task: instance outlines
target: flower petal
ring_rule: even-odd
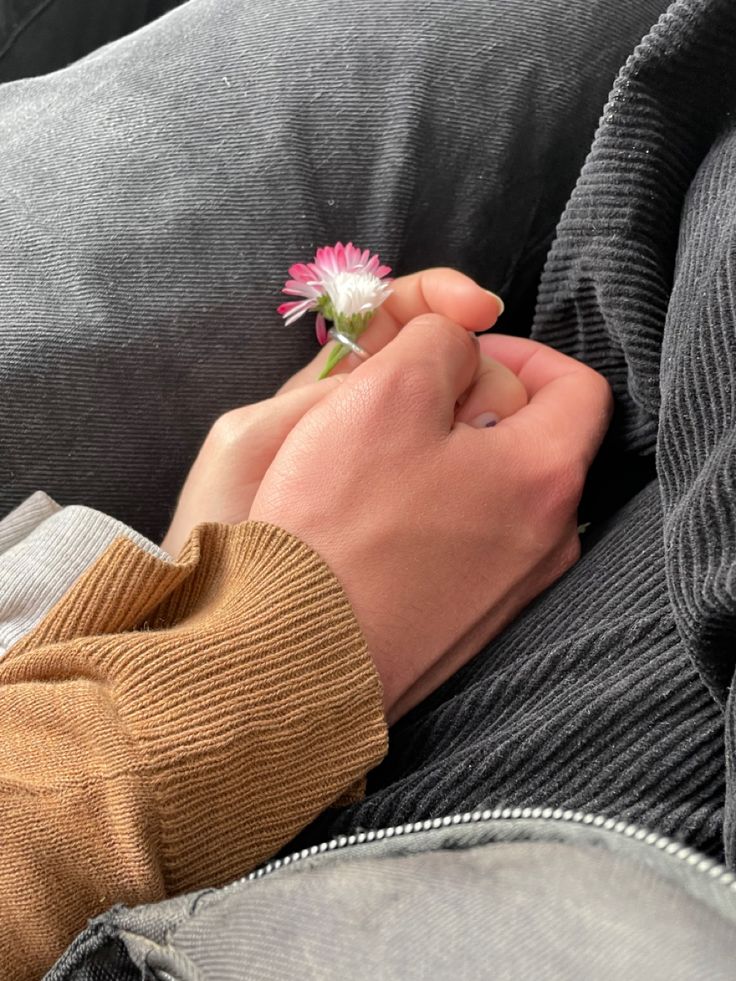
[[[297,280],[288,280],[282,290],[282,292],[288,295],[298,295],[310,298],[315,299],[322,294],[325,290],[316,288],[310,283],[303,283]]]
[[[307,305],[300,305],[301,309],[295,308],[285,319],[285,325],[289,326],[301,317],[312,308]]]
[[[336,248],[326,246],[317,250],[315,257],[315,265],[319,274],[327,273],[334,276],[339,270],[336,258]]]
[[[283,293],[300,299],[283,303],[276,310],[284,317],[287,324],[292,323],[308,311],[318,309],[320,298],[328,296],[334,309],[341,317],[368,316],[379,307],[392,292],[385,277],[391,272],[391,267],[380,264],[379,254],[372,255],[369,249],[360,249],[351,241],[346,244],[338,241],[334,246],[317,247],[313,261],[293,263],[289,269],[289,278],[282,289]],[[324,345],[328,336],[325,316],[318,312],[315,328],[319,342]]]
[[[289,325],[298,319],[311,309],[313,303],[309,300],[304,300],[300,302],[292,302],[283,304],[279,307],[277,312],[281,314],[285,320],[285,324]]]
[[[309,266],[303,263],[296,263],[289,268],[289,276],[295,279],[306,281],[312,278],[312,271]]]

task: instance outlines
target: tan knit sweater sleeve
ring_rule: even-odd
[[[177,564],[156,559],[129,540],[117,540],[34,630],[10,650],[0,669],[0,978],[38,978],[91,916],[118,902],[134,905],[203,886],[218,885],[244,874],[273,853],[323,809],[346,792],[385,754],[387,740],[380,684],[350,606],[336,578],[312,549],[282,530],[259,522],[236,526],[204,525],[195,531]]]

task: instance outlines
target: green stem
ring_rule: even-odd
[[[324,368],[317,379],[320,380],[328,376],[334,367],[345,357],[350,353],[350,349],[340,343],[336,343],[330,353]]]

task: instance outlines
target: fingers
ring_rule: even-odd
[[[215,423],[224,432],[232,447],[239,446],[243,439],[247,440],[250,453],[265,462],[264,473],[286,437],[306,413],[327,395],[339,387],[344,379],[342,375],[308,383],[277,395],[267,400],[229,411]]]
[[[490,425],[495,417],[495,421],[508,417],[528,403],[526,390],[514,373],[500,362],[483,355],[480,360],[479,370],[471,389],[464,397],[455,415],[455,421],[474,425],[478,428]]]
[[[450,268],[433,268],[395,279],[392,284],[393,292],[377,311],[369,326],[360,338],[360,345],[371,354],[375,354],[395,338],[402,326],[414,317],[427,313],[439,313],[470,331],[486,329],[495,323],[504,306],[499,298],[483,289],[468,276]],[[279,391],[287,391],[313,380],[319,375],[327,360],[332,343],[329,343],[302,369],[286,382]],[[349,355],[337,365],[331,374],[348,373],[362,362],[354,355]]]
[[[480,340],[482,353],[501,362],[517,376],[526,389],[529,401],[527,406],[504,422],[504,426],[518,428],[520,433],[533,429],[540,440],[580,460],[587,468],[597,452],[610,420],[613,403],[609,385],[600,374],[582,363],[540,343],[528,339],[499,335],[484,335]]]
[[[456,270],[448,268],[432,268],[402,277],[393,283],[394,292],[384,304],[384,308],[399,323],[406,323],[415,317],[425,313],[436,313],[444,316],[469,330],[476,331],[487,329],[494,324],[503,311],[503,304],[499,297],[484,290],[473,280]]]
[[[344,376],[339,375],[315,381],[315,379],[295,389],[280,393],[263,403],[269,414],[269,421],[273,423],[274,427],[289,432],[309,409],[320,401],[328,394],[338,388],[344,380]]]
[[[428,419],[432,414],[446,432],[453,426],[457,400],[471,385],[479,368],[479,345],[475,335],[452,321],[437,314],[425,314],[412,320],[404,326],[393,341],[368,361],[353,377],[374,378],[384,386],[392,386],[393,394],[406,397],[406,384],[411,386],[410,397],[405,399],[407,413],[413,405]]]

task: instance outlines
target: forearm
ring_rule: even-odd
[[[178,563],[161,561],[125,540],[118,540],[32,633],[10,651],[0,670],[0,818],[4,832],[0,866],[0,891],[6,902],[1,968],[5,977],[38,977],[88,917],[116,902],[145,902],[200,886],[220,884],[241,875],[276,850],[380,760],[386,748],[380,686],[353,614],[334,576],[310,549],[277,528],[252,525],[200,527]],[[18,950],[34,952],[18,971]]]

